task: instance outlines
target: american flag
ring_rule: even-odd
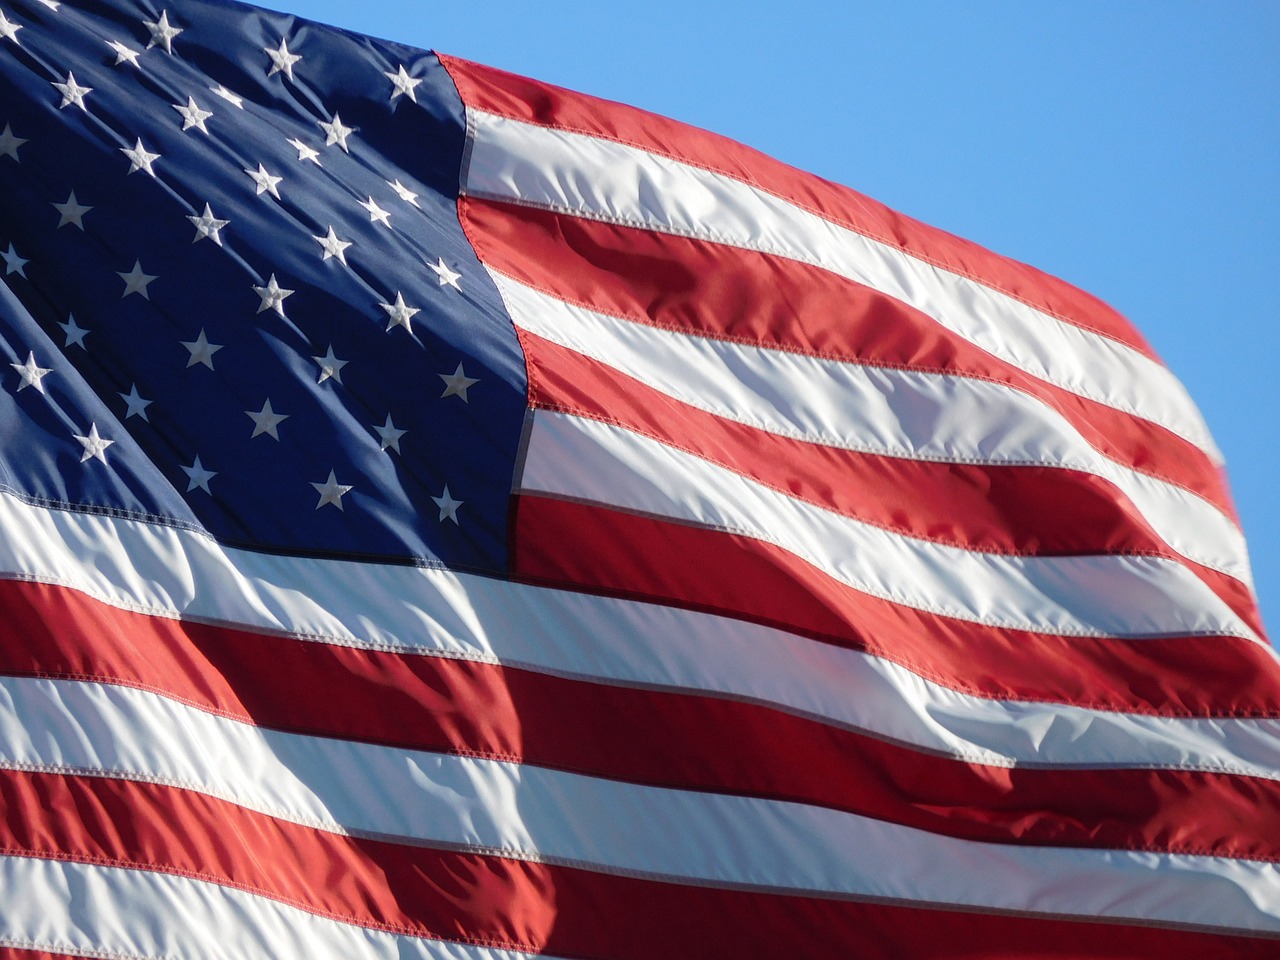
[[[1280,946],[1280,667],[1260,625],[1244,544],[1208,430],[1182,388],[1125,320],[1081,291],[707,132],[485,67],[222,0],[4,0],[0,29],[0,957],[411,958],[921,957],[925,956],[1266,957]]]

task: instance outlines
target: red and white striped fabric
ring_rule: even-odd
[[[1211,438],[1187,394],[1122,318],[1075,289],[725,140],[643,113],[444,56],[468,112],[459,219],[517,326],[527,362],[529,415],[513,495],[511,577],[243,550],[176,523],[56,508],[0,492],[0,915],[0,959],[72,956],[641,960],[689,957],[1273,957],[1280,947],[1280,664],[1262,632],[1245,549]]]
[[[1276,949],[1232,936],[1275,936],[1280,828],[1280,674],[1259,622],[1243,539],[1222,482],[1220,455],[1186,393],[1123,318],[1079,291],[718,137],[621,106],[445,57],[469,112],[461,218],[522,334],[532,412],[516,494],[515,572],[528,582],[611,597],[635,624],[620,643],[653,667],[624,679],[650,690],[642,721],[620,707],[608,711],[625,739],[574,767],[626,781],[811,806],[771,808],[776,824],[711,809],[640,843],[705,865],[611,864],[705,887],[773,889],[778,899],[734,920],[764,955],[844,949],[892,957],[960,952],[1083,955]],[[817,896],[831,919],[783,923],[815,909]],[[609,630],[586,618],[593,648]],[[733,819],[723,852],[706,848]]]

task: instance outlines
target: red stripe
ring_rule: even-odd
[[[742,700],[591,683],[462,660],[362,650],[151,617],[118,610],[60,586],[0,582],[0,603],[10,614],[0,625],[0,673],[116,683],[156,691],[219,714],[279,730],[519,762],[656,786],[740,794],[817,804],[965,839],[1026,844],[1144,849],[1266,859],[1280,856],[1280,783],[1247,777],[1179,771],[995,768],[943,758]]]
[[[0,797],[9,810],[0,839],[7,853],[165,871],[239,887],[324,915],[406,934],[577,957],[628,960],[685,957],[775,958],[781,950],[795,956],[953,957],[960,942],[971,956],[1071,957],[1267,956],[1276,940],[1121,924],[955,911],[679,885],[576,869],[327,834],[260,814],[193,792],[128,781],[0,771]]]
[[[726,138],[642,110],[580,94],[452,57],[441,57],[466,104],[504,117],[621,142],[727,175],[784,198],[814,213],[959,275],[975,279],[1037,309],[1130,346],[1153,358],[1155,353],[1125,318],[1096,298],[1052,276],[900,214],[852,190],[798,170]]]
[[[799,499],[904,535],[978,551],[1025,555],[1133,554],[1173,558],[1196,573],[1244,622],[1261,635],[1263,628],[1255,597],[1245,582],[1182,557],[1154,533],[1121,490],[1094,474],[1048,467],[968,465],[873,455],[785,438],[696,409],[608,366],[525,331],[519,331],[529,373],[529,401],[532,406],[579,415],[618,425],[691,453]]]
[[[1165,428],[1046,383],[958,337],[921,312],[876,291],[806,264],[732,247],[584,219],[523,206],[470,199],[459,204],[465,230],[483,262],[529,286],[571,303],[659,328],[837,360],[977,378],[1007,385],[1046,403],[1073,424],[1094,448],[1120,463],[1196,492],[1233,516],[1221,471],[1200,449]]]
[[[810,637],[883,656],[930,680],[982,697],[1058,702],[1099,709],[1168,715],[1277,716],[1280,712],[1280,673],[1262,645],[1231,637],[1187,637],[1133,641],[1049,635],[984,626],[919,611],[853,591],[784,549],[751,538],[528,494],[518,497],[514,570],[531,582],[663,603],[769,624]]]
[[[543,894],[544,870],[514,861],[414,847],[326,833],[252,811],[229,802],[193,791],[111,778],[65,776],[0,770],[0,802],[7,811],[0,837],[3,853],[157,870],[248,890],[332,919],[414,935],[530,950],[545,942],[557,919],[554,902]]]

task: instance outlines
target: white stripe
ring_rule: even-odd
[[[285,960],[289,958],[340,958],[380,960],[526,960],[531,954],[396,934],[328,919],[268,898],[199,880],[149,871],[0,855],[0,944],[84,956],[200,960]]]
[[[1067,635],[1129,637],[1207,634],[1254,638],[1252,631],[1198,578],[1178,562],[1155,557],[1110,555],[1029,557],[979,553],[900,535],[793,498],[696,456],[614,425],[539,409],[533,415],[520,489],[685,521],[740,534],[778,545],[860,592],[925,611],[990,626]]]
[[[0,677],[0,763],[22,769],[106,773],[193,789],[308,826],[657,878],[794,892],[881,897],[919,902],[1280,932],[1280,865],[1220,857],[982,843],[957,839],[820,807],[779,801],[641,786],[530,766],[283,733],[228,720],[147,692],[99,684]]]
[[[129,520],[39,508],[0,494],[0,576],[70,586],[113,606],[157,616],[227,624],[346,645],[489,662],[579,678],[718,694],[771,705],[972,762],[1005,765],[1125,766],[1217,770],[1280,779],[1280,719],[1170,718],[1092,710],[1049,703],[1005,702],[972,696],[932,683],[890,661],[812,641],[756,624],[655,605],[531,587],[452,572],[267,555],[224,548],[195,533]]]
[[[470,195],[506,199],[625,224],[707,239],[811,263],[881,291],[915,307],[965,339],[1037,377],[1072,392],[1160,424],[1200,447],[1218,462],[1222,459],[1200,414],[1182,386],[1166,368],[1132,348],[1059,319],[971,279],[955,274],[839,225],[739,180],[612,141],[520,122],[469,108],[470,150],[463,191]]]
[[[1211,503],[1184,489],[1123,466],[1099,454],[1066,418],[1038,399],[1011,388],[983,380],[859,365],[663,330],[590,311],[540,292],[490,269],[514,322],[521,328],[611,366],[672,397],[704,411],[783,436],[841,448],[913,459],[974,463],[1043,465],[1090,472],[1111,482],[1132,501],[1157,534],[1182,556],[1251,583],[1245,538],[1233,522]]]

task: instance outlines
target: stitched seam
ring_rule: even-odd
[[[390,923],[325,909],[259,885],[224,877],[205,871],[188,869],[131,858],[69,853],[0,846],[0,855],[19,856],[51,861],[76,863],[173,876],[237,890],[247,894],[280,903],[310,915],[364,929],[427,940],[462,943],[487,947],[512,948],[527,952],[536,952],[538,948],[532,944],[477,937],[448,937],[426,932],[422,929],[403,924]],[[132,955],[103,954],[111,957]]]
[[[680,451],[745,478],[749,482],[779,494],[789,499],[805,503],[827,512],[909,539],[957,548],[973,554],[998,556],[1034,558],[1046,555],[1010,550],[983,549],[957,541],[939,537],[929,537],[903,530],[878,521],[866,519],[785,489],[761,479],[740,474],[737,469],[677,440],[611,416],[558,403],[535,400],[531,395],[530,402],[531,406],[615,426]],[[1034,466],[1056,468],[1056,465],[1033,461],[1007,461],[993,462],[959,457],[950,458],[920,457],[903,459],[918,459],[925,462],[954,463],[976,465]],[[739,529],[696,521],[686,521],[693,525],[745,535],[753,539],[764,540],[790,552],[795,553],[782,543],[767,536],[762,532],[745,528]],[[1124,550],[1093,555],[1144,557],[1178,562],[1183,557],[1172,550],[1167,554],[1156,551]],[[791,439],[805,439],[766,427],[745,418],[737,418],[705,411],[713,416],[721,416],[726,420]],[[867,588],[854,587],[860,591],[920,609],[951,616],[940,609],[936,610],[899,600],[888,594],[879,594]],[[853,452],[889,455],[876,450],[850,444],[828,443],[827,445]],[[1228,571],[1201,559],[1190,561],[1243,583],[1238,577]],[[1249,640],[1245,634],[1226,634]],[[1086,634],[1081,636],[1108,636],[1105,634]],[[1219,635],[1206,631],[1203,635]],[[958,620],[969,618],[957,615]],[[997,623],[988,623],[993,626],[1002,626]],[[678,518],[668,518],[680,523]],[[985,624],[989,621],[973,621]],[[1066,467],[1061,469],[1080,469]]]
[[[858,355],[819,350],[811,347],[774,344],[763,340],[717,331],[707,331],[656,321],[645,315],[631,316],[603,311],[585,299],[567,296],[546,284],[512,276],[482,260],[487,270],[562,302],[609,318],[695,338],[723,342],[791,355],[795,355],[871,368],[949,377],[1004,387],[1045,405],[1074,424],[1072,417],[1060,409],[1057,404],[1007,379],[944,367],[867,358]],[[1200,499],[1220,513],[1235,527],[1235,522],[1221,507],[1203,493],[1164,473],[1126,463],[1104,452],[1086,439],[1085,443],[1100,456],[1125,469],[1177,488]],[[1073,392],[1062,386],[1044,381],[1065,392],[1143,421],[1153,423],[1145,418]],[[1033,461],[984,461],[975,459],[969,462],[998,464],[1003,463],[1052,466],[1058,465]],[[1202,455],[1203,451],[1191,441],[1174,434]],[[503,296],[508,315],[516,316]]]
[[[536,209],[548,210],[565,215],[697,240],[703,240],[740,249],[782,257],[832,272],[830,268],[807,254],[791,253],[781,248],[745,244],[740,240],[719,235],[711,231],[699,232],[665,223],[655,223],[639,219],[574,208],[563,204],[537,202],[479,191],[465,190],[467,196]],[[1205,456],[1213,460],[1198,443],[1167,424],[1155,419],[1132,406],[1121,406],[1118,401],[1110,401],[1082,387],[1074,387],[1045,371],[1042,375],[1026,370],[1027,374],[1067,392],[1161,427],[1198,449]],[[986,349],[955,331],[951,331],[981,349]]]
[[[266,637],[276,637],[394,655],[423,656],[528,670],[536,673],[630,686],[647,685],[618,678],[604,677],[563,670],[530,661],[503,658],[476,650],[456,650],[311,632],[272,629],[209,617],[200,617],[97,597],[72,583],[29,576],[4,575],[1,580],[61,586],[78,591],[108,605],[144,615],[247,632]],[[899,665],[938,686],[983,700],[1017,703],[1042,703],[1041,699],[1009,692],[997,695],[939,672],[934,668],[875,643],[800,628],[792,624],[761,617],[746,616],[731,609],[668,599],[673,606],[723,617],[743,619]],[[1223,713],[1195,712],[1187,710],[1160,712],[1147,707],[1119,709],[1104,701],[1069,701],[1064,705],[1107,712],[1169,718],[1271,720],[1280,719],[1280,713],[1257,710]],[[622,596],[633,592],[591,587],[557,578],[517,574],[512,582],[534,585],[551,585],[587,595]],[[1089,638],[1118,643],[1167,644],[1219,634],[1189,633],[1176,636],[1160,636],[1139,638],[1103,637]],[[1247,637],[1226,635],[1251,647],[1259,642]],[[793,710],[786,704],[776,703],[776,709]],[[650,601],[654,598],[634,591],[634,595]],[[717,695],[714,690],[699,690],[695,692]]]
[[[1052,401],[1006,378],[938,366],[865,358],[852,353],[819,350],[811,347],[775,344],[762,340],[719,331],[708,331],[657,321],[645,315],[632,316],[604,311],[584,298],[567,296],[545,283],[514,277],[486,261],[473,238],[472,242],[486,270],[569,305],[609,318],[695,338],[753,347],[763,350],[871,368],[949,377],[1003,387],[1044,405],[1074,425],[1074,418]],[[1238,530],[1238,522],[1209,497],[1180,480],[1159,471],[1126,463],[1100,449],[1085,438],[1086,445],[1100,456],[1124,469],[1174,487],[1200,499]],[[1197,444],[1166,426],[1130,410],[1121,409],[1095,397],[1080,393],[1046,378],[1041,378],[1005,360],[1032,379],[1040,380],[1071,395],[1167,430],[1202,456],[1209,458]],[[536,209],[552,209],[558,213],[609,222],[601,218],[566,208],[562,209],[494,195],[470,194],[478,199]],[[761,255],[794,259],[781,254],[760,250]],[[502,294],[509,316],[516,317],[507,298]],[[970,462],[1019,463],[1023,461],[986,461],[974,460]],[[973,342],[955,333],[965,344]],[[686,238],[697,240],[702,238],[690,235]],[[1028,465],[1040,462],[1026,461]]]
[[[1058,555],[1008,549],[980,548],[959,540],[944,537],[923,535],[885,522],[861,517],[849,510],[844,510],[823,502],[810,495],[802,495],[771,482],[744,474],[727,462],[715,458],[686,443],[618,418],[570,404],[538,401],[537,408],[615,426],[675,449],[745,478],[750,482],[787,498],[874,528],[913,540],[960,549],[972,554],[1017,558],[1054,557]],[[979,465],[1052,466],[1033,461],[1001,461],[997,463],[963,458],[946,459],[922,457],[927,462],[962,463]],[[1171,560],[1177,559],[1171,552],[1129,549],[1109,551],[1093,555],[1142,557]],[[773,430],[747,419],[740,419],[723,415],[726,420],[791,439],[802,440],[806,438],[793,434]],[[892,455],[861,446],[829,443],[826,445],[853,452]],[[704,411],[713,416],[722,416],[710,411]]]
[[[739,182],[828,222],[891,248],[906,256],[982,286],[1042,314],[1115,343],[1149,359],[1154,359],[1145,351],[1116,337],[1111,333],[1032,302],[999,285],[940,259],[907,249],[889,237],[855,224],[843,218],[835,218],[828,213],[803,201],[789,197],[768,188],[754,178],[719,169],[701,161],[683,157],[616,135],[564,124],[558,125],[519,117],[510,112],[486,108],[475,108],[482,112],[524,125],[555,131],[560,131],[611,142]],[[984,251],[1002,259],[1010,259],[990,251]],[[834,184],[841,189],[853,189]],[[891,210],[897,216],[910,219]]]
[[[672,786],[664,782],[601,775],[597,768],[581,764],[548,764],[536,762],[521,754],[454,745],[441,748],[408,746],[396,741],[383,741],[315,732],[311,730],[261,726],[247,715],[238,716],[161,689],[124,679],[101,676],[33,672],[24,676],[58,680],[82,680],[141,690],[188,705],[194,709],[260,729],[324,739],[333,739],[489,762],[524,765],[579,774],[616,782],[673,790],[692,789],[712,795],[805,804],[860,815],[856,810],[835,804],[773,792]],[[809,719],[878,741],[892,742],[910,749],[985,767],[1003,769],[1048,770],[1074,772],[1121,770],[1227,775],[1258,779],[1260,774],[1238,764],[1200,762],[1193,764],[1076,764],[1024,761],[987,749],[954,749],[935,751],[910,742],[890,740],[867,728],[763,702],[762,706]],[[301,823],[294,817],[252,807],[211,792],[208,787],[149,779],[148,774],[107,770],[97,774],[91,769],[68,768],[18,761],[0,760],[0,769],[67,776],[66,770],[78,770],[77,775],[98,775],[108,779],[154,783],[159,786],[172,786],[235,803],[260,813],[340,836],[354,836],[337,824],[326,826]],[[661,691],[670,695],[717,698],[714,693],[678,688]],[[1211,854],[1210,848],[1173,850],[1154,846],[1147,848],[1155,851]],[[1189,715],[1188,719],[1208,719]]]
[[[51,942],[20,938],[0,937],[0,946],[70,956],[88,958],[92,960],[172,960],[172,954],[146,954],[111,952],[78,946],[67,943]],[[32,856],[33,859],[52,859],[52,858]]]
[[[964,611],[953,611],[941,606],[928,605],[920,600],[910,599],[876,587],[848,580],[840,575],[823,569],[818,562],[801,555],[763,531],[694,519],[679,518],[555,493],[550,491],[524,490],[523,494],[555,499],[690,527],[735,535],[773,545],[816,569],[824,576],[859,593],[918,611],[982,626],[1045,635],[1097,639],[1143,639],[1141,634],[1120,636],[1098,631],[1090,631],[1079,628],[1043,627],[1032,624],[978,618]],[[1222,630],[1185,631],[1181,636],[1232,637],[1244,640],[1251,640],[1246,634]]]

